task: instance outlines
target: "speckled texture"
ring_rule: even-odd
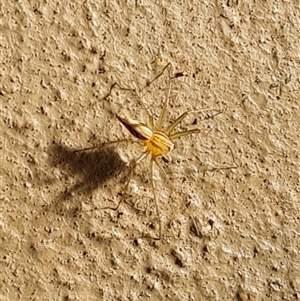
[[[300,60],[299,53],[300,12],[298,1],[173,1],[137,1],[130,3],[115,1],[55,2],[46,0],[38,4],[18,1],[0,4],[0,103],[1,141],[0,254],[0,300],[274,300],[300,300],[300,284],[299,117]],[[172,119],[191,108],[213,108],[224,112],[214,118],[200,122],[201,115],[188,118],[181,128],[202,127],[210,134],[186,137],[179,140],[168,164],[163,163],[169,182],[157,171],[155,175],[162,226],[162,239],[158,241],[137,238],[145,234],[157,235],[158,224],[153,205],[151,188],[147,179],[149,169],[146,162],[140,165],[131,183],[126,201],[117,212],[99,208],[117,204],[129,172],[129,162],[141,152],[139,147],[124,144],[100,149],[90,152],[73,154],[72,151],[129,135],[115,117],[115,113],[145,121],[147,117],[137,98],[117,88],[108,98],[102,100],[115,80],[125,86],[140,89],[160,71],[160,62],[172,62],[173,72],[185,71],[189,76],[174,81],[171,94],[179,97],[171,99],[167,118]],[[168,76],[167,72],[148,89],[143,98],[150,110],[158,116]],[[230,145],[239,168],[210,172],[214,167],[232,166],[232,159],[226,144]]]

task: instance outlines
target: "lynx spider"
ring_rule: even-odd
[[[161,172],[166,176],[164,169],[158,164],[158,159],[161,158],[165,161],[167,161],[166,157],[174,148],[174,140],[184,136],[204,132],[202,129],[198,128],[174,132],[175,128],[189,115],[195,113],[199,113],[205,111],[214,111],[218,112],[210,117],[213,117],[220,114],[220,111],[210,109],[192,110],[188,110],[182,114],[169,125],[167,127],[163,127],[168,107],[171,85],[171,80],[185,75],[184,73],[179,72],[170,77],[166,95],[161,112],[156,123],[154,118],[135,89],[125,88],[122,87],[117,83],[112,84],[108,93],[102,99],[106,99],[111,93],[114,87],[118,86],[121,90],[133,91],[138,97],[149,118],[148,125],[127,117],[122,117],[116,114],[116,117],[125,128],[131,133],[133,137],[103,143],[97,146],[76,150],[74,153],[89,150],[113,144],[117,144],[123,142],[138,142],[143,145],[145,149],[139,157],[132,162],[129,178],[123,190],[124,195],[127,191],[131,180],[137,166],[140,162],[150,156],[150,179],[154,200],[156,213],[158,218],[159,228],[159,234],[157,237],[147,236],[146,237],[157,240],[161,240],[161,224],[159,208],[157,202],[156,191],[153,178],[154,164],[156,164]],[[171,63],[168,63],[157,76],[147,83],[148,86],[161,76],[167,68],[171,67]],[[124,199],[123,195],[121,199],[116,207],[104,207],[100,210],[108,209],[113,210],[118,210]],[[231,148],[227,145],[230,150],[232,156],[233,162],[236,166],[217,168],[215,169],[232,169],[237,168]]]

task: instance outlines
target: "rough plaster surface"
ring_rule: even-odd
[[[5,2],[0,5],[0,89],[1,115],[0,280],[0,300],[300,300],[300,292],[299,110],[300,66],[299,50],[300,14],[298,1],[71,1],[45,1],[38,3],[23,1]],[[207,108],[221,110],[222,114],[207,120],[204,114],[193,116],[180,125],[182,129],[198,127],[209,133],[185,137],[179,140],[167,163],[161,163],[169,180],[157,170],[154,176],[162,226],[162,237],[160,241],[138,238],[147,234],[158,235],[158,223],[148,177],[148,162],[141,163],[129,187],[125,202],[118,211],[100,210],[102,206],[113,206],[117,204],[129,173],[129,162],[142,152],[140,146],[121,144],[84,153],[73,154],[74,150],[121,138],[130,135],[115,117],[115,113],[145,121],[147,116],[137,97],[128,92],[115,89],[109,97],[103,99],[113,82],[139,90],[161,70],[163,62],[172,62],[173,73],[184,71],[189,75],[173,81],[170,103],[167,116],[168,122],[188,109]],[[168,80],[167,72],[148,88],[141,91],[145,104],[156,118],[159,113]],[[214,167],[233,166],[232,157],[226,145],[230,145],[238,168],[212,171]]]

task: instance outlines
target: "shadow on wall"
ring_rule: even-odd
[[[74,153],[75,149],[71,149],[63,145],[54,143],[49,147],[48,151],[51,167],[57,168],[63,176],[62,182],[64,180],[65,190],[61,192],[61,196],[59,199],[62,201],[70,199],[74,193],[92,195],[94,190],[98,189],[105,185],[107,181],[114,178],[128,168],[125,163],[121,159],[118,153],[111,147],[106,147],[96,148],[92,150]]]

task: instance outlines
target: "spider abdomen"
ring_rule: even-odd
[[[133,136],[141,140],[145,140],[150,139],[153,134],[152,130],[147,126],[146,125],[135,120],[130,118],[123,118],[117,115],[118,120],[126,127]]]

